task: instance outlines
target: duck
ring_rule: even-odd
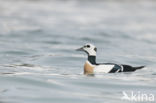
[[[128,72],[133,72],[140,69],[144,68],[146,66],[141,66],[135,67],[128,65],[123,64],[107,63],[96,63],[96,59],[97,49],[93,44],[88,43],[86,44],[82,47],[75,50],[77,51],[81,51],[85,52],[88,56],[88,58],[85,63],[84,66],[84,74],[88,74],[103,73],[113,73]]]

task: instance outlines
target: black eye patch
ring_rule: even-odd
[[[88,48],[90,48],[90,45],[85,46]]]

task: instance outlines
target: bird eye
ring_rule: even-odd
[[[90,48],[90,45],[85,46],[88,48]]]

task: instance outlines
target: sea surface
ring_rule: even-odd
[[[0,103],[156,103],[156,1],[154,0],[0,0]],[[147,68],[131,73],[100,74],[92,75],[83,75],[83,65],[87,58],[86,54],[74,50],[82,46],[87,43],[91,43],[97,46],[97,62],[102,63],[113,62],[111,63],[127,64],[135,66],[145,65]],[[135,101],[123,99],[124,93],[126,93],[130,97],[133,93],[138,98],[145,94],[149,97],[153,94],[155,96],[154,101],[145,100],[146,98],[142,101]]]

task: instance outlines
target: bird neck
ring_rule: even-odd
[[[96,56],[88,56],[88,61],[92,64],[96,64]]]

